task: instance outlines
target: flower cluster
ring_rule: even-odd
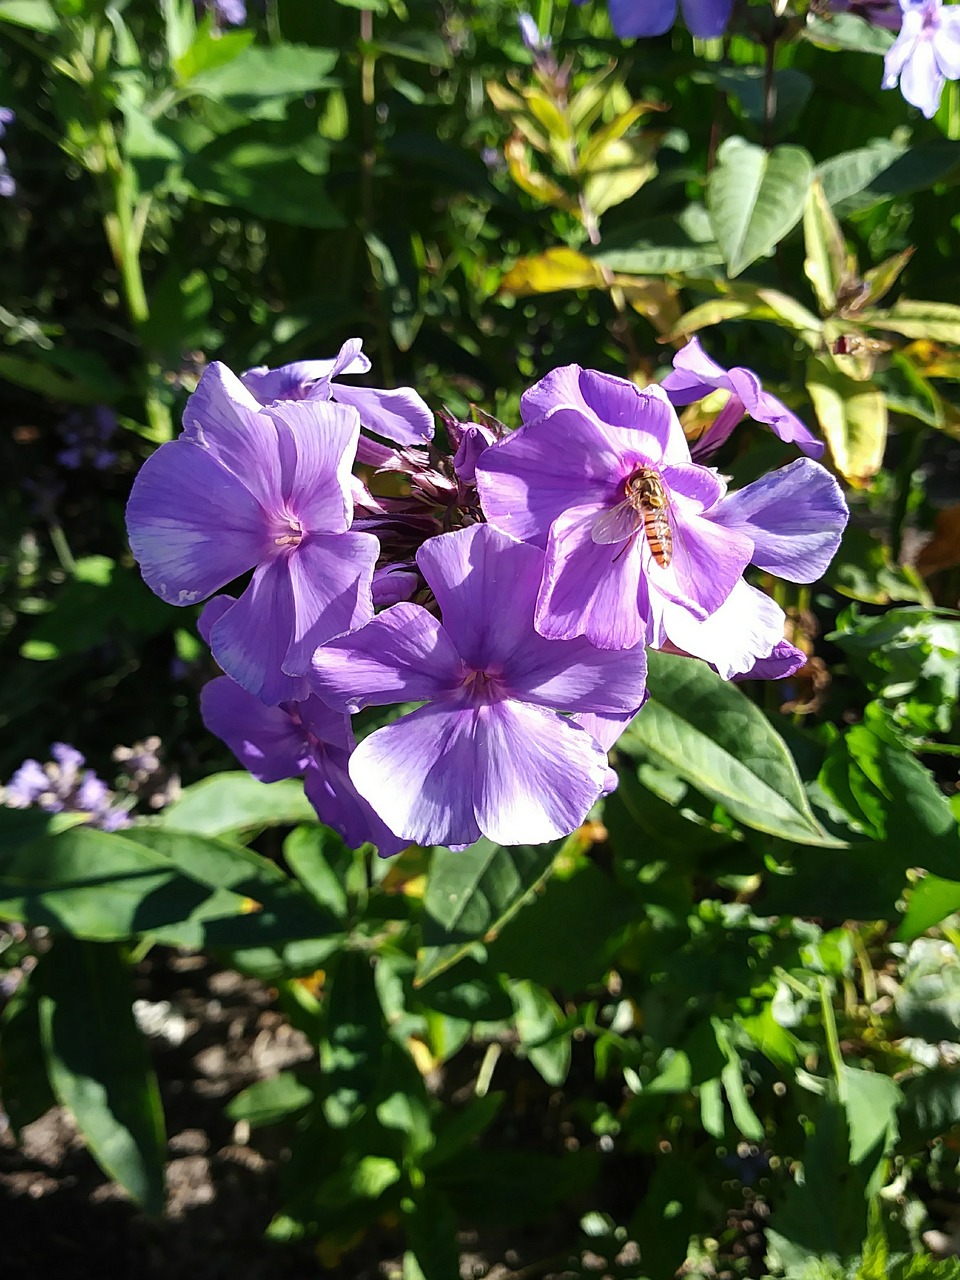
[[[203,719],[255,776],[266,782],[300,775],[318,816],[354,847],[369,839],[386,856],[413,842],[464,848],[483,835],[502,844],[537,843],[570,833],[616,782],[605,753],[646,699],[646,648],[667,649],[704,659],[726,678],[788,676],[805,656],[785,639],[783,611],[744,577],[749,565],[802,584],[820,577],[838,545],[848,512],[838,485],[816,460],[823,447],[747,368],[721,369],[692,341],[661,386],[646,387],[574,365],[554,370],[522,396],[520,428],[511,433],[490,418],[464,424],[444,417],[447,453],[433,443],[433,416],[413,389],[379,390],[340,381],[370,368],[355,339],[334,358],[233,375],[222,363],[209,366],[185,409],[183,433],[149,458],[134,483],[127,514],[130,543],[150,588],[173,605],[206,603],[200,630],[223,672],[202,693]],[[735,492],[704,459],[722,444],[745,412],[806,455]],[[720,391],[727,403],[691,450],[675,409]],[[372,727],[356,742],[352,718],[366,708],[399,706],[399,712]],[[249,574],[235,595],[221,590]]]
[[[53,760],[44,765],[32,758],[25,760],[2,789],[2,803],[9,808],[23,808],[38,807],[49,813],[74,813],[87,815],[90,824],[106,831],[114,831],[130,825],[130,818],[115,794],[93,770],[84,769],[85,757],[74,747],[65,743],[53,743],[50,748]]]

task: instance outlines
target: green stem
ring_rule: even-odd
[[[63,528],[55,518],[49,522],[49,531],[52,544],[62,568],[69,576],[74,576],[76,572],[76,562],[74,558]]]
[[[822,1017],[827,1045],[827,1049],[833,1073],[838,1085],[842,1082],[844,1068],[829,985],[825,976],[819,976],[818,981]]]

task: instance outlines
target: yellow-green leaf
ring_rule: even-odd
[[[877,472],[882,464],[887,432],[887,410],[883,392],[867,384],[855,381],[844,374],[827,358],[813,357],[807,363],[807,388],[838,471],[855,487],[864,487]]]
[[[622,203],[633,195],[658,172],[653,158],[654,148],[652,140],[637,139],[633,140],[620,139],[608,143],[595,155],[590,173],[584,185],[584,196],[588,207],[598,216],[608,209]]]
[[[804,234],[806,254],[804,265],[805,273],[813,288],[823,313],[830,314],[836,307],[839,287],[846,272],[847,252],[843,234],[826,198],[821,180],[815,177],[808,192],[804,210]]]
[[[503,150],[510,175],[515,184],[528,194],[546,204],[550,204],[576,214],[579,210],[577,203],[552,179],[532,168],[528,149],[521,138],[515,136],[508,139]]]
[[[860,321],[873,327],[890,330],[910,338],[923,339],[960,345],[960,306],[948,303],[901,299],[889,310],[876,309],[860,312]]]
[[[505,275],[501,284],[501,290],[520,296],[539,293],[547,293],[567,289],[590,288],[606,288],[609,278],[599,263],[570,248],[558,246],[540,254],[519,259]]]

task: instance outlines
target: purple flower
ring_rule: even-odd
[[[243,384],[263,406],[289,400],[330,401],[353,406],[359,413],[363,427],[399,445],[413,445],[432,439],[434,428],[433,413],[412,387],[383,390],[345,385],[337,380],[346,374],[362,374],[370,371],[370,361],[362,353],[362,339],[352,338],[345,342],[334,359],[302,361],[272,369],[265,366],[249,370],[241,376]],[[361,456],[361,460],[380,465],[380,458]],[[392,457],[392,450],[383,452]]]
[[[904,99],[918,108],[927,119],[933,117],[938,109],[945,80],[960,80],[960,6],[941,6],[940,0],[900,0],[902,24],[898,37],[885,56],[882,87],[889,90],[899,84]]]
[[[417,565],[439,604],[442,623],[418,605],[396,604],[355,633],[332,640],[314,655],[314,681],[319,697],[339,711],[411,700],[428,704],[367,736],[350,757],[350,777],[391,829],[403,839],[464,847],[484,835],[501,844],[537,843],[565,835],[577,827],[609,782],[606,754],[591,735],[554,710],[617,715],[638,706],[643,698],[646,663],[642,647],[629,654],[602,653],[585,641],[546,641],[533,628],[534,607],[544,566],[539,549],[514,542],[485,524],[431,538],[418,552]]]
[[[13,808],[26,808],[36,803],[42,794],[50,789],[51,781],[47,774],[37,760],[28,757],[20,766],[3,789],[3,799],[5,806]]]
[[[244,0],[214,0],[214,10],[217,21],[223,25],[241,25],[246,22],[247,15]]]
[[[370,840],[384,857],[398,852],[408,844],[391,833],[353,785],[348,772],[348,760],[355,746],[348,716],[333,711],[313,695],[302,702],[285,702],[276,707],[267,707],[228,677],[219,677],[206,684],[201,693],[201,712],[207,728],[223,740],[252,775],[265,783],[303,775],[305,792],[322,822],[336,830],[352,849]]]
[[[534,54],[535,62],[538,58],[550,53],[552,49],[552,40],[550,36],[541,34],[536,22],[530,14],[522,11],[517,20],[522,40],[526,48]]]
[[[164,444],[145,462],[134,483],[126,513],[130,543],[146,583],[168,604],[195,604],[252,568],[254,577],[239,599],[227,607],[212,626],[210,644],[218,664],[249,692],[271,705],[304,694],[300,678],[314,649],[330,637],[363,624],[372,616],[371,579],[380,544],[373,535],[350,531],[353,509],[350,471],[360,431],[355,408],[316,401],[297,403],[280,401],[264,409],[222,363],[209,366],[184,412],[184,431],[177,440]]]
[[[826,446],[812,435],[802,421],[777,399],[765,391],[755,373],[741,366],[727,371],[705,354],[697,338],[693,338],[674,356],[673,369],[660,384],[674,406],[684,406],[706,397],[716,390],[727,390],[731,396],[707,432],[691,446],[692,458],[706,457],[717,450],[728,438],[745,413],[758,422],[768,425],[777,437],[786,442],[794,443],[808,456],[820,459]]]
[[[638,37],[652,37],[662,35],[672,27],[677,17],[677,0],[609,0],[608,6],[612,25],[617,36],[622,39]],[[721,36],[727,28],[733,0],[680,0],[683,19],[690,33],[701,39],[709,39]]]
[[[71,812],[88,815],[91,825],[109,832],[131,824],[125,808],[115,805],[116,796],[92,770],[81,770],[85,762],[84,755],[71,745],[59,742],[51,745],[52,762],[43,767],[34,759],[26,759],[1,792],[6,807],[22,809],[35,806],[49,813]]]
[[[644,642],[659,647],[668,643],[743,672],[737,642],[724,658],[709,647],[738,625],[734,608],[713,619],[738,585],[749,562],[795,581],[811,581],[821,575],[837,547],[848,512],[838,485],[824,469],[804,458],[729,496],[717,472],[692,463],[682,427],[661,388],[641,390],[625,380],[569,365],[548,375],[521,399],[524,427],[484,453],[476,469],[481,500],[489,522],[508,535],[546,548],[545,567],[534,618],[537,630],[547,638],[568,639],[582,634],[601,649],[630,649]],[[783,635],[781,618],[779,633],[771,639],[768,617],[760,648],[750,649],[751,658],[767,656]],[[689,640],[689,632],[708,622],[709,643]]]

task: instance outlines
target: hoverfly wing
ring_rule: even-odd
[[[595,520],[591,530],[591,538],[594,543],[604,545],[621,543],[635,534],[643,519],[629,500],[623,500],[611,508],[603,511]]]

